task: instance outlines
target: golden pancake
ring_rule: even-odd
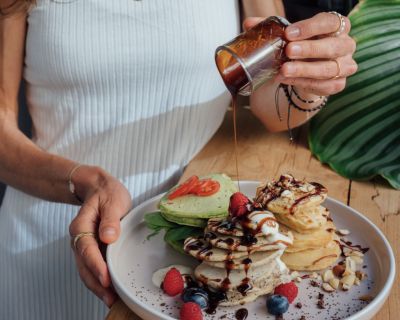
[[[275,213],[275,216],[280,224],[286,225],[286,226],[295,231],[301,233],[309,233],[314,232],[319,229],[325,226],[329,215],[329,210],[321,206],[315,207],[307,208],[307,210],[296,211],[294,214],[283,214]]]
[[[296,252],[323,247],[325,246],[335,238],[335,233],[336,227],[332,221],[327,221],[325,226],[310,233],[301,233],[291,230],[291,232],[294,238],[293,244],[286,248],[285,252]],[[283,225],[279,226],[283,232],[289,232],[290,229]]]
[[[281,258],[288,268],[292,270],[303,271],[316,271],[325,269],[335,264],[337,260],[341,254],[341,250],[339,244],[335,240],[330,242],[324,247],[296,252],[285,252]]]
[[[266,183],[257,188],[255,202],[257,204],[262,208],[270,210],[274,213],[287,214],[293,213],[306,207],[320,206],[327,196],[327,188],[317,183],[297,180],[292,176],[287,174],[281,176],[279,180]]]

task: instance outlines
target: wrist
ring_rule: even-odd
[[[81,165],[71,175],[70,179],[74,186],[74,192],[78,199],[80,199],[84,202],[87,198],[97,190],[101,188],[106,183],[108,175],[106,171],[99,167],[86,165]]]
[[[305,90],[301,88],[297,87],[293,87],[292,98],[295,103],[302,108],[308,110],[314,109],[314,108],[319,106],[320,105],[324,102],[325,96],[321,96],[308,92]]]

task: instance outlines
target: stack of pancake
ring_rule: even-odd
[[[277,220],[281,225],[282,232],[292,232],[294,240],[292,245],[288,246],[282,256],[282,260],[291,270],[306,271],[315,271],[324,269],[333,265],[339,257],[341,252],[337,237],[335,232],[336,228],[332,220],[329,216],[329,211],[321,205],[327,197],[327,189],[323,186],[314,182],[298,181],[292,176],[287,174],[281,176],[279,180],[266,183],[258,188],[254,202],[255,207],[266,209],[274,213]]]
[[[270,212],[264,210],[252,212],[240,219],[230,218],[209,220],[203,236],[198,238],[191,237],[186,239],[184,247],[185,251],[199,260],[201,264],[197,266],[194,272],[196,279],[212,291],[222,292],[226,293],[226,299],[219,304],[223,306],[232,306],[251,302],[260,296],[272,292],[277,285],[288,281],[288,270],[280,259],[286,247],[291,244],[293,240],[290,234],[286,235],[279,232],[279,226],[274,215]]]

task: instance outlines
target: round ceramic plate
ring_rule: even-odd
[[[348,292],[340,291],[333,293],[325,293],[318,287],[311,286],[311,279],[303,279],[299,285],[299,295],[284,316],[285,319],[298,319],[303,315],[308,319],[370,319],[381,307],[387,298],[394,281],[395,271],[395,262],[393,252],[387,240],[378,228],[361,214],[349,207],[329,197],[323,205],[328,208],[335,223],[339,229],[344,228],[350,230],[351,234],[347,238],[354,244],[358,244],[369,249],[364,258],[363,271],[367,273],[368,280],[362,281],[360,286],[354,286]],[[131,309],[145,320],[166,319],[179,319],[180,297],[171,298],[164,294],[160,288],[154,286],[151,279],[154,271],[175,264],[179,264],[194,267],[197,263],[193,258],[177,253],[163,241],[163,232],[147,241],[146,236],[150,233],[143,221],[144,213],[156,211],[158,202],[163,195],[159,195],[147,201],[134,209],[123,219],[121,236],[117,242],[109,246],[107,252],[107,261],[113,283],[117,292],[121,298]],[[234,308],[219,307],[214,315],[205,315],[205,319],[235,319],[235,311],[243,307],[248,310],[249,319],[276,319],[267,313],[265,306],[265,297],[260,297],[255,302]],[[254,197],[255,190],[259,183],[251,181],[242,181],[241,186],[241,191],[250,197]],[[319,293],[324,293],[324,308],[320,309],[317,305]],[[369,303],[359,299],[364,296],[374,297]],[[302,308],[295,307],[296,302],[301,302]]]

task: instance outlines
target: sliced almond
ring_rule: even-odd
[[[350,234],[350,231],[346,229],[341,229],[337,230],[337,233],[342,236],[346,236]]]
[[[315,272],[313,272],[310,276],[311,279],[316,279],[320,276]]]
[[[356,271],[355,274],[357,278],[361,281],[365,280],[367,278],[367,274],[361,271]]]
[[[299,277],[299,272],[295,271],[293,271],[290,275],[292,279],[297,279],[295,278]]]
[[[363,258],[364,255],[361,251],[357,250],[352,250],[349,255],[352,256],[357,256],[361,258]]]
[[[362,265],[364,261],[361,257],[357,256],[352,255],[348,256],[358,265]]]
[[[344,291],[348,291],[354,284],[355,278],[356,280],[355,274],[351,274],[344,276],[340,281],[342,284],[342,288]]]
[[[353,250],[352,249],[347,247],[343,247],[343,253],[346,257],[350,255],[350,254]]]
[[[333,292],[336,290],[328,283],[323,283],[322,285],[322,289],[327,292]]]
[[[338,289],[339,288],[340,280],[336,278],[333,278],[329,280],[329,284],[335,289]]]
[[[346,257],[345,264],[345,272],[344,270],[343,276],[348,276],[346,275],[354,274],[356,270],[356,262],[350,257]]]
[[[330,279],[334,278],[334,276],[333,271],[329,269],[330,270],[326,270],[322,275],[322,278],[324,282],[329,282]]]
[[[373,296],[367,295],[362,295],[364,296],[360,296],[358,299],[362,301],[369,302],[373,300],[374,298]]]
[[[301,277],[296,277],[294,280],[299,283],[303,280],[302,279]]]
[[[354,285],[358,285],[356,286],[360,285],[361,282],[359,278],[358,280],[357,276],[354,281]]]

